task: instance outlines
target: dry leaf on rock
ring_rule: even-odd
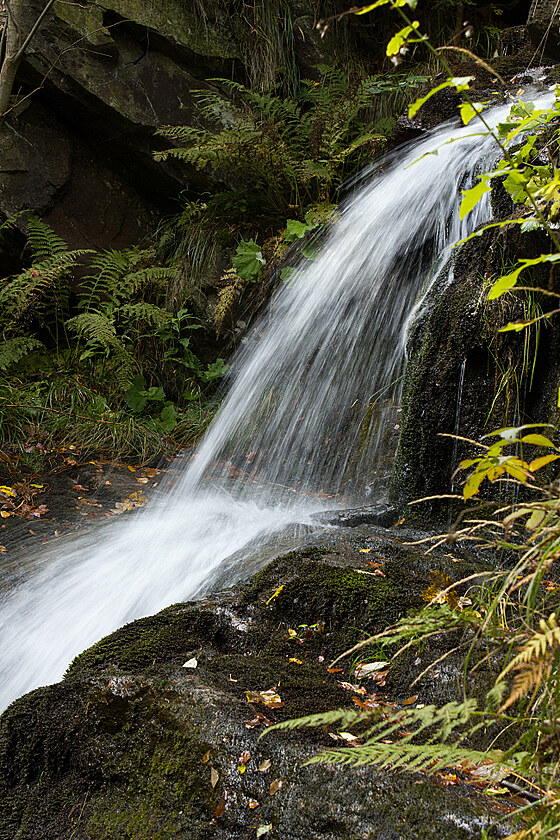
[[[276,792],[282,788],[283,784],[283,780],[274,780],[270,785],[269,789],[269,793],[272,797]]]
[[[223,815],[226,809],[227,797],[227,791],[224,790],[223,794],[215,810],[215,817],[218,818]]]
[[[211,780],[211,784],[212,788],[215,788],[219,780],[219,775],[218,771],[216,771],[214,767],[210,766]]]
[[[259,692],[251,691],[247,691],[245,692],[248,703],[261,703],[270,708],[281,708],[284,704],[279,696],[274,689]]]

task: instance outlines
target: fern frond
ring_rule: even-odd
[[[68,244],[52,230],[49,226],[34,215],[30,215],[28,221],[28,243],[35,260],[43,261],[48,258],[68,251]]]
[[[339,728],[345,727],[350,727],[362,722],[371,721],[372,715],[372,711],[360,711],[352,709],[337,709],[330,711],[308,715],[299,718],[291,719],[280,722],[268,727],[263,732],[260,737],[264,737],[274,730],[292,730],[300,728],[308,728],[328,726],[335,723],[339,723]]]
[[[27,308],[31,302],[40,305],[42,296],[51,290],[75,265],[81,256],[91,252],[87,249],[62,252],[36,263],[18,275],[6,279],[0,287],[0,310],[3,322],[8,323],[17,319]]]
[[[172,318],[171,313],[156,305],[148,303],[144,301],[140,301],[135,303],[124,304],[114,311],[116,315],[123,315],[129,320],[139,321],[154,326],[164,326],[170,323]]]
[[[393,770],[403,770],[433,773],[445,766],[455,766],[462,763],[479,764],[490,759],[498,763],[503,762],[503,754],[499,751],[480,751],[461,748],[454,745],[436,744],[416,745],[400,741],[393,744],[372,743],[353,747],[345,747],[330,749],[313,756],[306,764],[323,763],[333,763],[356,767],[374,764],[381,768],[389,767]]]
[[[0,370],[6,370],[10,367],[18,362],[32,351],[44,347],[41,341],[29,336],[23,336],[5,340],[0,348]]]
[[[510,694],[505,703],[500,707],[500,712],[504,711],[516,702],[524,697],[533,689],[538,689],[542,682],[543,674],[550,675],[552,664],[560,651],[560,629],[556,620],[556,614],[552,613],[547,620],[541,619],[539,623],[540,631],[536,631],[521,648],[517,654],[502,671],[496,682],[500,682],[509,672],[516,671]]]
[[[98,343],[105,348],[116,348],[119,342],[115,326],[112,320],[105,315],[99,312],[86,312],[69,319],[65,323],[68,329],[78,335],[87,338],[88,341],[93,341]]]
[[[152,286],[157,290],[164,293],[168,290],[169,285],[174,279],[176,273],[174,269],[158,266],[150,266],[127,274],[123,277],[119,286],[120,298],[129,297],[142,291],[148,286]]]

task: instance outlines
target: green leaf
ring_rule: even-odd
[[[512,272],[499,278],[493,285],[489,293],[488,298],[490,300],[500,297],[502,294],[515,286],[521,272],[528,267],[548,262],[557,262],[560,258],[560,253],[555,254],[543,254],[534,259],[522,259],[516,269]]]
[[[133,379],[130,387],[127,391],[124,396],[125,401],[134,413],[140,413],[145,407],[148,399],[147,395],[145,378],[141,375],[137,375]]]
[[[397,55],[400,51],[402,47],[406,44],[409,37],[419,26],[419,21],[415,21],[410,25],[404,27],[391,38],[386,48],[386,56],[391,57]]]
[[[473,118],[483,110],[485,103],[477,102],[475,103],[465,102],[460,105],[459,110],[462,121],[464,125],[467,125],[471,120]]]
[[[463,197],[460,207],[460,219],[463,219],[476,205],[482,198],[484,194],[490,190],[491,188],[486,177],[484,175],[478,184],[466,191],[462,191]]]
[[[147,389],[147,399],[153,401],[163,401],[165,398],[165,394],[163,388],[153,386]]]
[[[286,223],[286,232],[283,239],[287,242],[292,242],[298,239],[302,239],[310,231],[318,227],[318,222],[300,222],[296,220],[288,219]]]
[[[262,255],[260,248],[253,239],[246,241],[242,241],[237,247],[236,253],[232,260],[232,264],[238,275],[244,280],[250,282],[254,282],[258,280],[263,266],[266,262]]]
[[[173,402],[167,402],[160,413],[160,420],[166,432],[171,433],[177,424],[177,412]]]
[[[468,477],[463,488],[463,496],[465,501],[478,493],[480,486],[486,475],[486,470],[482,471],[475,471]]]
[[[222,358],[218,358],[214,363],[208,365],[206,371],[200,373],[200,378],[206,381],[211,381],[224,375],[227,371],[229,366],[224,361]]]
[[[412,118],[422,106],[428,100],[439,91],[449,87],[454,87],[458,91],[468,89],[469,83],[475,78],[471,76],[465,77],[455,77],[447,79],[446,81],[432,89],[427,95],[418,99],[409,106],[408,117]]]

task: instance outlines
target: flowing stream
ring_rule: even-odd
[[[246,555],[288,528],[313,524],[313,512],[383,495],[375,476],[383,457],[388,423],[393,425],[404,363],[407,326],[422,304],[427,289],[450,261],[451,246],[489,215],[488,203],[483,202],[461,223],[458,214],[460,191],[496,152],[493,141],[478,134],[476,128],[445,125],[420,142],[399,151],[378,170],[364,177],[321,245],[319,257],[301,266],[294,279],[277,290],[266,314],[233,361],[228,394],[195,456],[167,489],[146,508],[76,536],[58,539],[41,551],[26,578],[0,602],[0,709],[31,688],[60,679],[73,656],[122,624],[203,592],[211,583],[213,574],[231,558]],[[501,107],[488,112],[490,121],[497,124],[510,109]]]

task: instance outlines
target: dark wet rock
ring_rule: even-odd
[[[528,30],[535,49],[539,54],[552,57],[556,59],[560,58],[560,40],[559,36],[560,16],[560,9],[555,0],[533,0],[529,11],[527,23]]]
[[[0,720],[0,839],[55,840],[70,834],[76,840],[138,840],[176,838],[254,838],[258,826],[271,825],[271,840],[350,840],[414,838],[461,840],[477,837],[485,827],[493,839],[507,834],[507,826],[496,827],[498,812],[493,802],[462,785],[443,789],[425,777],[302,764],[320,748],[333,744],[326,732],[273,733],[259,741],[262,726],[246,727],[259,711],[272,721],[351,704],[352,693],[339,684],[352,676],[346,663],[342,674],[327,672],[329,660],[365,634],[379,629],[422,602],[421,591],[430,581],[430,568],[439,567],[455,579],[485,565],[463,558],[459,564],[444,555],[427,557],[403,545],[396,536],[363,529],[355,543],[336,538],[325,546],[315,546],[280,557],[243,585],[200,602],[173,605],[157,615],[131,623],[77,657],[62,683],[32,692],[13,704]],[[274,709],[248,703],[245,692],[274,689],[279,693],[284,706]],[[404,700],[411,671],[405,669],[392,688],[394,697]],[[372,558],[383,564],[383,577],[371,571]],[[452,691],[447,683],[444,694],[459,694],[458,673]],[[245,772],[240,772],[240,754],[249,751]],[[211,767],[219,776],[214,789],[211,783]],[[183,667],[194,657],[197,668]],[[297,630],[297,639],[291,638],[288,629]]]
[[[558,328],[553,322],[546,331],[498,333],[496,328],[527,317],[529,303],[522,293],[487,301],[490,283],[516,264],[518,259],[544,253],[551,246],[543,232],[521,234],[516,224],[497,231],[489,231],[465,244],[456,255],[451,281],[448,266],[431,288],[423,308],[409,335],[408,351],[409,357],[403,388],[402,431],[396,461],[393,486],[394,497],[409,500],[453,492],[452,476],[461,458],[473,457],[474,447],[451,437],[456,434],[475,440],[496,429],[539,420],[554,423],[557,417],[556,396]],[[492,199],[494,212],[507,218],[512,211],[511,202],[501,186],[497,186]],[[526,279],[531,285],[547,288],[553,280],[550,270],[537,267]],[[431,504],[412,508],[422,516],[438,515],[443,506],[436,500]],[[546,298],[537,296],[538,307],[550,308]],[[455,491],[460,492],[462,478],[458,477]],[[458,513],[465,508],[459,503]]]
[[[336,525],[342,527],[355,527],[361,525],[374,525],[386,528],[393,526],[399,518],[399,510],[396,506],[390,505],[372,505],[354,509],[334,510],[318,514],[313,518],[328,525]]]

